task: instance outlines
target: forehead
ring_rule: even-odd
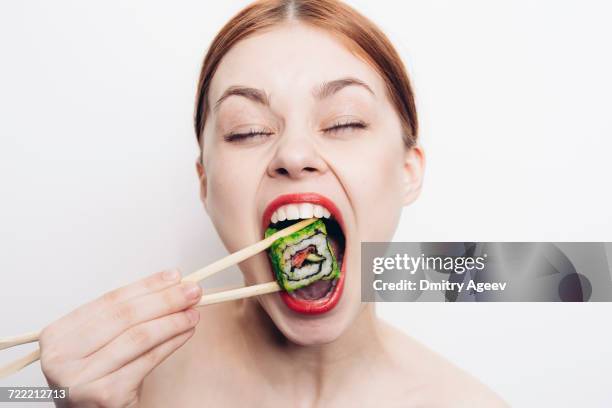
[[[239,85],[260,88],[269,93],[276,102],[285,95],[304,95],[312,92],[313,88],[322,83],[344,77],[353,77],[361,80],[370,86],[376,95],[383,95],[384,83],[376,71],[362,59],[351,52],[340,39],[327,31],[304,24],[291,22],[283,24],[246,38],[232,47],[224,57],[213,78],[209,91],[209,102],[214,103],[228,87]]]

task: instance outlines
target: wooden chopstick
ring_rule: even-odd
[[[26,334],[10,337],[0,339],[0,350],[12,347],[18,345],[25,344],[33,342],[38,341],[40,332],[31,332]]]
[[[200,281],[216,273],[240,262],[268,248],[276,240],[287,236],[302,229],[316,220],[316,218],[310,218],[294,224],[275,233],[267,238],[240,250],[195,272],[183,278],[182,281]]]
[[[30,353],[4,366],[0,367],[0,379],[10,375],[24,368],[30,364],[36,361],[40,358],[40,349],[38,348]]]
[[[198,282],[249,258],[266,249],[276,240],[287,236],[302,229],[317,220],[312,218],[298,222],[287,227],[258,242],[229,255],[182,278],[181,282]],[[202,296],[196,306],[202,306],[276,292],[282,289],[275,280],[266,283],[224,291]],[[40,348],[21,358],[0,368],[0,379],[16,372],[36,361],[40,358]],[[31,332],[26,334],[10,337],[0,338],[0,350],[24,344],[38,341],[41,332]]]
[[[224,291],[202,296],[196,306],[201,306],[235,300],[260,295],[276,292],[282,290],[282,289],[276,281],[272,281],[265,283]]]

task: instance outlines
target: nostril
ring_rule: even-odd
[[[316,167],[308,166],[302,167],[301,169],[297,168],[294,169],[290,167],[280,167],[280,166],[273,170],[275,175],[281,176],[298,177],[303,176],[307,174],[313,173],[317,173],[319,171]]]
[[[280,175],[288,175],[289,173],[287,169],[283,168],[278,168],[277,170],[276,168],[276,173]]]

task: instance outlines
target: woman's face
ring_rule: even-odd
[[[328,209],[341,225],[345,243],[340,284],[334,287],[331,302],[329,292],[323,301],[298,301],[297,306],[278,294],[262,296],[259,301],[279,329],[293,342],[304,345],[325,343],[336,339],[352,323],[363,306],[360,300],[360,242],[365,241],[388,241],[392,239],[403,206],[416,198],[420,188],[423,161],[420,148],[406,149],[402,138],[400,121],[385,92],[385,84],[375,70],[349,50],[334,35],[301,23],[287,23],[249,37],[238,43],[225,55],[212,80],[208,97],[210,109],[202,138],[202,166],[198,164],[204,205],[226,247],[233,252],[261,240],[274,212],[279,208],[292,212],[288,205],[305,204],[306,214],[317,209],[313,204]],[[261,253],[240,264],[247,285],[271,281],[273,274],[266,253]]]

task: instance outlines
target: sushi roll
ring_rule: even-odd
[[[268,252],[278,283],[285,290],[289,292],[302,288],[318,280],[332,280],[340,275],[338,264],[328,239],[327,230],[323,221],[319,219],[306,227],[286,237],[278,239],[269,247]],[[275,228],[271,227],[265,231],[265,238],[279,231]]]

